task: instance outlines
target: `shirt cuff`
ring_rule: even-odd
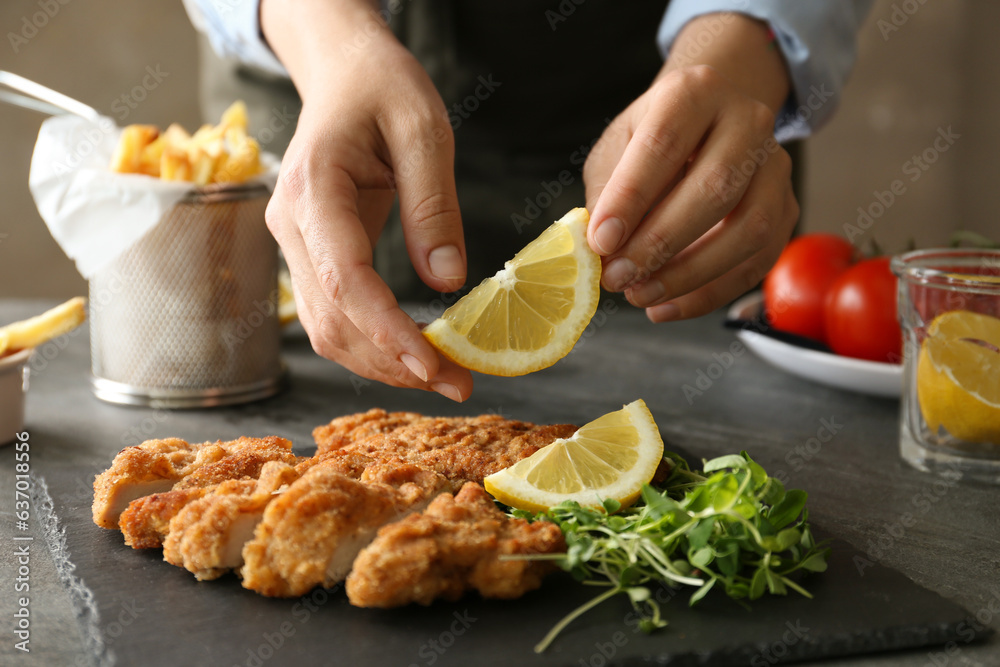
[[[234,58],[244,63],[274,75],[288,77],[287,71],[274,54],[264,40],[259,21],[259,8],[260,0],[182,0],[192,23],[198,31],[206,34],[214,50],[222,57]]]
[[[830,119],[839,101],[842,89],[856,57],[856,33],[874,0],[716,0],[673,0],[669,5],[658,32],[657,43],[665,58],[681,29],[694,18],[709,13],[736,13],[746,15],[768,23],[775,36],[775,42],[781,50],[789,70],[792,86],[789,98],[777,115],[775,126],[775,139],[783,142],[808,136]]]

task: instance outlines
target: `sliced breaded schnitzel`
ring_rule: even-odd
[[[209,450],[203,445],[192,445],[181,439],[171,438],[146,441],[140,445],[123,449],[116,456],[110,468],[96,477],[94,483],[93,520],[99,526],[110,529],[117,528],[120,514],[131,501],[139,497],[168,490],[193,467],[200,450],[205,449],[203,459],[215,453],[215,449]]]
[[[374,538],[378,528],[411,512],[420,510],[436,495],[451,488],[447,478],[402,461],[388,462],[379,461],[365,469],[359,480],[347,475],[335,465],[321,463],[313,466],[268,505],[251,541],[243,549],[244,566],[241,571],[244,586],[268,596],[299,596],[319,585],[328,587],[345,579],[358,552]]]
[[[313,431],[313,436],[318,446],[318,453],[320,454],[375,435],[384,435],[403,427],[428,418],[418,413],[406,412],[395,412],[389,413],[384,410],[375,408],[363,413],[357,413],[336,418],[327,424],[316,427]]]
[[[239,568],[243,564],[242,551],[245,543],[249,541],[267,506],[282,488],[294,482],[299,476],[294,466],[278,461],[269,461],[263,467],[259,479],[228,480],[220,483],[203,497],[187,504],[171,519],[163,544],[164,560],[191,571],[200,580],[214,579],[231,569]]]
[[[565,547],[557,527],[508,521],[477,484],[468,484],[455,498],[451,495],[467,481],[481,482],[483,478],[528,456],[555,439],[571,435],[577,428],[571,425],[538,426],[496,416],[433,418],[414,413],[373,410],[336,419],[313,432],[319,448],[315,457],[295,457],[290,441],[275,437],[191,444],[179,439],[154,440],[120,451],[109,469],[95,478],[94,521],[104,528],[120,527],[132,548],[164,547],[164,560],[192,571],[199,580],[212,579],[231,569],[238,570],[245,587],[270,596],[298,596],[317,586],[330,586],[345,580],[360,552],[365,549],[364,572],[352,579],[358,605],[391,607],[412,600],[425,604],[435,597],[453,598],[472,587],[491,597],[514,597],[537,586],[549,566],[541,562],[498,561],[498,553],[550,552]],[[374,556],[366,548],[377,535],[390,552]],[[378,557],[400,572],[376,572]],[[416,531],[424,530],[428,541],[419,542]],[[399,521],[426,508],[426,514]],[[442,501],[427,506],[443,492]]]
[[[309,457],[297,457],[281,449],[266,449],[236,452],[215,463],[204,466],[177,482],[171,490],[134,499],[122,513],[119,519],[119,525],[126,543],[134,548],[156,548],[161,546],[172,518],[188,504],[213,492],[221,483],[232,480],[256,480],[268,462],[294,463],[298,466],[315,460]]]
[[[300,458],[294,467],[278,460],[265,463],[257,480],[247,479],[226,481],[205,490],[204,496],[181,508],[169,522],[163,543],[164,560],[189,570],[200,580],[214,579],[230,569],[240,568],[243,563],[243,547],[251,540],[268,504],[308,471],[318,466],[354,479],[361,478],[373,460],[359,455],[348,454],[323,457]],[[183,494],[191,490],[183,490],[160,495]]]
[[[118,528],[121,514],[132,501],[138,498],[175,489],[180,490],[207,487],[225,480],[257,476],[264,463],[270,460],[295,461],[291,442],[283,438],[271,436],[263,438],[242,437],[235,440],[192,444],[180,439],[151,440],[122,450],[116,456],[110,468],[96,477],[94,483],[93,519],[98,526],[111,529]],[[173,507],[177,502],[166,502],[163,507]]]
[[[159,548],[168,531],[171,519],[188,504],[210,493],[217,485],[207,487],[198,487],[179,490],[172,490],[141,497],[131,501],[126,509],[121,513],[118,524],[127,545],[135,549]]]
[[[233,479],[257,479],[266,463],[276,460],[293,466],[309,458],[294,455],[291,451],[292,443],[284,439],[271,436],[264,438],[242,438],[230,444],[230,453],[216,462],[199,467],[184,477],[175,484],[172,490],[182,490],[209,486]]]
[[[435,471],[457,482],[473,481],[481,484],[484,477],[510,466],[559,438],[570,437],[578,428],[572,425],[539,425],[506,419],[498,415],[441,418],[425,417],[411,413],[389,413],[376,409],[355,417],[355,421],[336,420],[313,431],[320,455],[335,451],[357,453],[377,459],[384,458],[402,459]],[[367,435],[351,440],[355,433]],[[351,431],[344,425],[353,425]]]
[[[515,598],[540,586],[543,577],[556,567],[549,561],[500,560],[499,555],[557,553],[566,550],[562,531],[555,524],[542,521],[530,523],[520,519],[510,519],[497,509],[491,497],[478,484],[466,483],[457,495],[441,494],[420,514],[414,514],[380,529],[375,540],[358,555],[346,583],[346,589],[350,602],[356,606],[390,608],[415,602],[426,606],[438,598],[456,600],[469,590],[475,590],[487,598]]]

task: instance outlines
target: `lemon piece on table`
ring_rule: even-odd
[[[486,477],[484,483],[486,490],[501,502],[513,507],[534,512],[545,510],[567,500],[574,500],[585,506],[600,507],[603,499],[615,499],[625,507],[635,502],[643,485],[651,480],[663,455],[663,443],[658,429],[645,403],[640,399],[584,425],[571,438],[559,439],[510,467]]]
[[[1000,445],[1000,318],[968,311],[949,311],[935,318],[928,328],[917,363],[917,382],[918,402],[925,421],[932,432],[937,432],[941,426],[956,439],[977,443],[987,442]]]
[[[569,353],[595,313],[600,295],[601,260],[587,245],[586,234],[589,216],[585,208],[576,208],[542,232],[540,236],[522,249],[494,276],[485,280],[422,330],[428,340],[446,356],[466,368],[493,375],[516,376],[547,368]]]

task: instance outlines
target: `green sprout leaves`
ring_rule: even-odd
[[[542,652],[571,621],[603,601],[623,592],[640,615],[640,627],[648,633],[667,624],[647,585],[654,583],[694,587],[688,603],[693,606],[717,587],[736,600],[756,600],[765,594],[784,595],[791,589],[807,597],[812,596],[791,578],[795,572],[824,572],[829,549],[815,542],[808,524],[807,493],[799,490],[786,490],[779,480],[773,478],[745,452],[706,461],[699,475],[678,454],[666,453],[664,458],[671,466],[670,476],[659,487],[644,485],[639,503],[622,511],[617,501],[606,500],[602,509],[587,508],[568,501],[539,514],[513,510],[512,516],[557,523],[566,537],[567,551],[555,561],[584,584],[608,587],[604,592],[564,617],[534,649]]]

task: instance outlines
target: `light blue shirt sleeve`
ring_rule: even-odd
[[[842,88],[855,59],[855,35],[874,0],[673,0],[669,5],[657,36],[658,44],[665,58],[679,31],[693,18],[706,14],[730,12],[752,16],[769,24],[789,68],[794,90],[776,120],[775,135],[780,142],[807,136],[830,118],[838,102]],[[275,75],[288,76],[287,72],[263,39],[259,19],[259,0],[182,0],[195,28],[206,34],[216,52]]]
[[[200,32],[206,34],[213,48],[219,55],[236,59],[246,64],[275,75],[288,77],[288,73],[266,43],[262,35],[259,18],[259,10],[260,0],[183,0],[185,8],[195,28]]]
[[[680,30],[695,17],[710,13],[729,12],[747,15],[768,23],[789,69],[793,91],[776,119],[775,136],[781,142],[807,136],[830,118],[839,101],[842,89],[856,56],[856,34],[874,0],[674,0],[669,4],[656,40],[665,58]],[[723,13],[719,20],[726,20]]]

